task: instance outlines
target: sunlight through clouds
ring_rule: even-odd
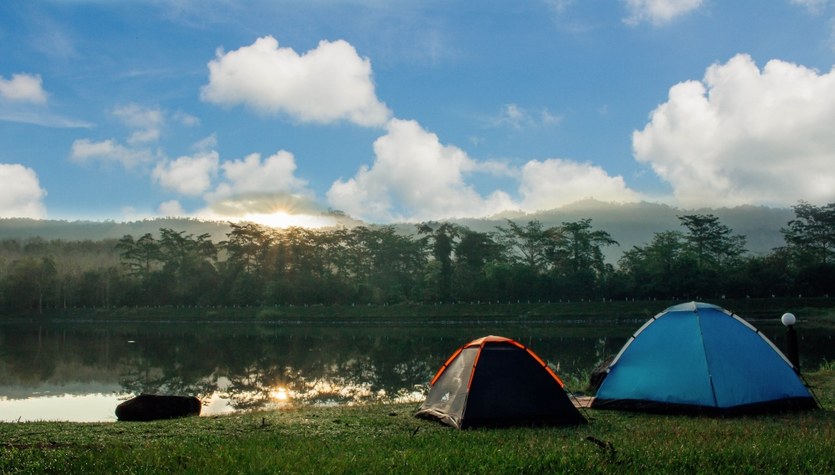
[[[306,183],[295,176],[296,166],[294,155],[284,150],[280,151],[262,160],[260,154],[254,152],[239,160],[225,161],[220,165],[225,179],[209,197],[209,199],[227,198],[239,194],[279,192],[285,193],[304,192]]]

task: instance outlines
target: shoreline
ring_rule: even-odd
[[[516,427],[504,429],[456,430],[433,421],[414,418],[417,404],[376,404],[350,407],[296,408],[140,423],[113,422],[93,423],[37,422],[0,423],[0,473],[444,473],[830,473],[835,460],[835,369],[831,365],[806,375],[824,408],[807,412],[721,418],[643,414],[593,409],[584,411],[591,421],[579,427]]]
[[[422,303],[387,305],[301,305],[229,307],[164,306],[152,307],[85,308],[48,309],[42,314],[29,313],[0,315],[0,323],[20,321],[39,322],[65,322],[70,321],[140,323],[144,322],[193,323],[242,323],[246,322],[300,324],[388,323],[392,321],[446,323],[485,321],[503,322],[516,321],[551,323],[622,322],[643,321],[682,301],[678,300],[666,300],[588,301],[539,302],[471,302],[426,304]],[[698,300],[717,305],[748,320],[778,319],[784,312],[792,312],[800,318],[835,319],[835,298],[828,297],[816,298],[793,297],[761,299],[706,299]]]

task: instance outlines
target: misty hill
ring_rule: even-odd
[[[684,230],[677,217],[692,214],[713,214],[736,233],[746,236],[748,250],[755,254],[765,254],[785,244],[780,230],[795,216],[792,209],[749,206],[729,208],[685,210],[662,204],[644,202],[619,204],[605,203],[594,200],[584,200],[564,207],[535,213],[507,212],[487,218],[452,219],[448,221],[463,225],[477,231],[492,232],[496,227],[505,225],[508,219],[521,224],[537,219],[548,227],[589,218],[594,229],[607,231],[620,245],[604,249],[607,261],[615,263],[624,250],[650,242],[654,234],[667,230]],[[66,221],[13,218],[0,220],[0,239],[21,239],[39,237],[46,239],[87,240],[118,239],[128,234],[137,237],[149,233],[156,235],[161,227],[196,235],[208,233],[215,242],[225,240],[230,229],[229,223],[205,221],[183,218],[165,218],[128,222],[102,221]],[[414,223],[399,223],[396,228],[403,233],[415,233]],[[347,227],[364,224],[344,216],[339,221]]]
[[[223,222],[204,221],[184,218],[164,218],[127,222],[103,221],[82,221],[40,220],[23,218],[0,219],[0,239],[22,239],[38,237],[48,240],[58,239],[67,241],[117,239],[121,238],[126,235],[137,237],[150,233],[157,236],[160,228],[167,228],[185,232],[197,236],[208,232],[214,242],[225,240],[230,229],[229,223]]]
[[[620,245],[604,249],[607,261],[615,263],[623,252],[637,245],[643,245],[651,241],[655,233],[670,230],[684,231],[677,216],[695,214],[714,214],[735,233],[746,236],[748,251],[760,255],[769,253],[772,249],[785,245],[780,229],[787,226],[788,221],[795,218],[793,210],[786,208],[772,208],[756,206],[744,206],[729,208],[685,210],[662,204],[645,202],[619,204],[602,202],[594,200],[584,200],[561,208],[533,213],[513,212],[505,213],[485,219],[462,219],[453,221],[478,231],[493,231],[497,225],[505,225],[507,219],[520,223],[538,219],[545,227],[557,226],[564,222],[572,222],[590,217],[593,229],[607,231]]]

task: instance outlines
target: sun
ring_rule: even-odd
[[[287,389],[283,387],[277,387],[270,391],[270,396],[273,400],[280,401],[287,401],[291,398]]]
[[[282,210],[277,210],[270,213],[248,213],[242,216],[240,220],[275,228],[301,227],[310,228],[319,228],[332,226],[336,224],[334,219],[330,217],[309,215],[305,214],[292,214]]]

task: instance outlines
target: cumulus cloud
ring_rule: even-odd
[[[282,194],[305,193],[306,182],[295,176],[296,166],[293,154],[284,150],[280,151],[262,160],[260,154],[254,153],[242,159],[224,162],[221,166],[225,181],[219,185],[216,190],[206,197],[211,201],[216,201],[242,195],[265,194]]]
[[[207,207],[194,213],[202,219],[248,220],[271,226],[303,225],[316,227],[335,224],[332,219],[321,218],[322,209],[316,201],[314,193],[307,188],[307,182],[295,176],[296,168],[294,155],[284,150],[262,159],[261,154],[253,153],[241,159],[222,162],[220,166],[222,177],[215,189],[204,194]]]
[[[835,72],[821,73],[805,67],[778,60],[769,61],[761,71],[748,55],[737,55],[726,63],[709,66],[702,81],[687,81],[671,87],[667,101],[656,108],[644,130],[633,132],[633,149],[636,160],[649,164],[658,175],[672,185],[676,199],[684,206],[730,206],[744,204],[791,205],[801,199],[821,203],[835,201],[835,135],[831,132],[835,119]]]
[[[625,0],[629,16],[623,21],[630,25],[636,25],[646,21],[656,26],[660,26],[668,23],[679,17],[698,9],[704,2],[704,0]]]
[[[47,94],[42,86],[42,80],[40,75],[20,74],[13,74],[11,79],[6,79],[0,76],[0,97],[8,101],[44,104],[47,102]]]
[[[522,167],[520,184],[521,208],[527,211],[547,210],[566,205],[587,198],[593,198],[601,201],[616,202],[631,202],[641,200],[639,194],[628,188],[621,176],[610,177],[602,168],[589,164],[560,159],[548,159],[543,161],[531,160]]]
[[[373,221],[390,221],[399,219],[418,220],[438,219],[459,216],[482,216],[513,205],[507,193],[497,191],[485,199],[464,181],[465,174],[476,171],[479,165],[458,147],[442,145],[435,134],[426,131],[417,122],[396,119],[389,122],[387,134],[377,139],[374,144],[376,159],[371,168],[362,167],[352,179],[335,181],[327,194],[328,202],[334,207],[345,211],[349,214]]]
[[[148,150],[137,150],[126,147],[111,139],[96,142],[86,139],[80,139],[74,141],[71,147],[70,160],[80,164],[87,164],[92,162],[111,163],[119,163],[127,169],[131,169],[141,164],[147,163],[153,160],[153,156]]]
[[[3,191],[0,195],[0,217],[6,218],[17,217],[22,217],[40,219],[46,218],[46,208],[42,201],[47,192],[41,188],[37,174],[32,169],[19,164],[0,164],[0,187]]]
[[[162,203],[158,206],[158,213],[160,216],[173,217],[185,216],[186,214],[181,204],[178,200],[170,200]]]
[[[199,196],[211,188],[213,178],[217,175],[219,156],[216,151],[198,153],[192,156],[183,156],[171,161],[165,161],[158,164],[152,172],[152,178],[164,188],[189,196]]]
[[[394,119],[390,122],[387,133],[374,142],[375,160],[371,167],[362,166],[353,178],[336,180],[326,194],[330,206],[362,219],[374,222],[411,221],[488,216],[507,210],[535,211],[554,208],[588,198],[616,202],[638,201],[642,197],[626,186],[622,177],[609,175],[601,168],[590,164],[561,159],[533,160],[519,167],[500,161],[480,161],[472,159],[462,150],[454,146],[442,144],[436,135],[423,129],[416,121]],[[487,174],[499,179],[511,190],[519,196],[518,200],[500,186],[486,196],[477,192],[470,180],[476,174]]]
[[[271,114],[283,113],[301,122],[328,123],[344,120],[363,126],[383,126],[391,115],[389,110],[376,96],[370,60],[359,56],[353,46],[342,40],[332,42],[323,41],[314,49],[301,55],[290,48],[280,47],[277,40],[270,36],[257,39],[253,44],[227,53],[219,49],[216,58],[209,63],[209,83],[202,88],[201,97],[208,102],[228,106],[244,104],[260,112]]]

